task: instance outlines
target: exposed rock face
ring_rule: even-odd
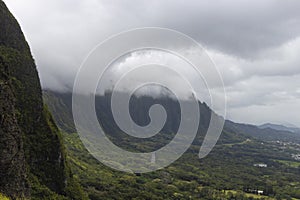
[[[0,90],[0,178],[0,188],[8,193],[13,194],[24,194],[28,193],[26,180],[27,180],[26,174],[25,159],[23,147],[22,134],[17,121],[14,97],[9,79],[5,74],[1,73]],[[0,65],[1,67],[5,66],[2,60],[0,60]]]
[[[66,164],[63,146],[61,143],[60,133],[53,120],[51,115],[43,104],[41,88],[37,70],[28,45],[25,39],[20,27],[15,19],[1,0],[0,1],[0,178],[0,193],[3,193],[12,198],[20,198],[35,195],[36,198],[51,194],[66,195],[70,196],[70,185],[74,184],[69,170]]]

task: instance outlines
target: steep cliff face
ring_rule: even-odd
[[[25,160],[22,137],[22,133],[18,124],[17,117],[17,111],[15,107],[15,100],[14,95],[12,89],[11,81],[7,75],[8,74],[3,73],[3,67],[6,67],[3,61],[0,56],[0,69],[1,73],[0,88],[0,150],[0,186],[1,190],[11,194],[16,194],[27,195],[28,191],[27,183]]]
[[[43,198],[47,196],[50,197],[54,195],[68,196],[72,198],[73,190],[80,191],[79,187],[71,177],[72,176],[67,166],[65,159],[65,155],[59,132],[50,114],[47,109],[43,104],[41,88],[38,75],[34,61],[31,55],[29,47],[17,22],[2,1],[0,1],[0,177],[0,193],[3,193],[12,198],[24,197]]]

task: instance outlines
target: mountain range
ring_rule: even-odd
[[[257,126],[246,124],[241,124],[226,120],[222,133],[212,152],[205,159],[199,159],[198,154],[212,114],[217,115],[204,103],[199,102],[200,118],[198,133],[193,143],[186,153],[177,161],[168,167],[153,173],[141,175],[126,175],[107,168],[88,153],[77,135],[72,116],[72,94],[45,90],[43,96],[46,103],[53,114],[58,125],[64,133],[66,145],[71,155],[71,167],[79,177],[81,183],[91,199],[107,199],[111,198],[120,199],[131,199],[137,197],[144,199],[187,199],[191,197],[195,199],[276,199],[300,198],[300,194],[297,188],[300,183],[298,179],[300,171],[300,163],[296,159],[300,151],[300,135],[293,132],[268,128],[261,128]],[[120,147],[129,151],[144,152],[152,151],[162,147],[172,140],[180,123],[180,108],[177,100],[166,97],[156,98],[149,96],[133,95],[130,100],[129,105],[130,114],[134,122],[142,126],[150,122],[148,112],[151,105],[160,104],[164,107],[168,115],[166,123],[161,132],[153,137],[145,139],[135,138],[126,134],[116,125],[110,108],[111,92],[107,91],[104,95],[96,95],[95,100],[95,108],[98,120],[111,141]],[[251,196],[259,191],[264,191],[264,196]],[[112,181],[116,185],[113,190],[108,186]],[[140,190],[151,191],[146,193],[141,193]],[[235,196],[240,192],[240,197]],[[231,197],[227,194],[234,193]],[[123,182],[125,176],[127,181]]]
[[[259,127],[247,124],[240,124],[227,120],[217,144],[207,157],[200,160],[198,154],[212,116],[220,117],[203,102],[198,102],[200,110],[200,117],[199,126],[196,138],[183,156],[166,168],[146,174],[120,172],[107,167],[94,158],[85,148],[77,133],[73,120],[72,105],[72,94],[46,90],[42,91],[36,66],[29,47],[19,25],[2,0],[0,0],[0,199],[45,199],[49,200],[88,199],[94,200],[107,199],[205,199],[210,200],[237,199],[300,199],[300,134],[296,129],[268,124]],[[150,96],[132,96],[129,104],[130,114],[133,120],[141,126],[148,124],[150,120],[148,114],[149,108],[155,104],[160,104],[165,108],[167,115],[167,120],[161,131],[156,135],[150,138],[136,138],[128,135],[121,130],[115,122],[111,111],[111,92],[107,91],[104,95],[95,96],[95,108],[99,123],[105,129],[110,140],[121,148],[131,151],[148,152],[166,145],[173,139],[181,121],[180,108],[177,100],[166,97],[154,98]],[[188,100],[184,103],[189,104]]]
[[[169,133],[176,133],[180,123],[180,107],[178,102],[172,98],[165,96],[161,98],[154,98],[148,95],[142,96],[135,96],[134,94],[130,101],[129,109],[132,119],[138,124],[142,126],[147,125],[150,121],[148,114],[147,114],[151,105],[158,104],[162,105],[166,109],[168,116],[167,120],[162,132]],[[224,127],[224,131],[227,132],[237,133],[241,136],[245,137],[254,138],[263,141],[275,141],[290,142],[292,141],[300,143],[300,133],[298,133],[296,128],[289,128],[282,125],[271,125],[269,124],[258,126],[247,124],[236,123],[226,119]],[[63,93],[47,90],[43,91],[44,99],[54,116],[59,127],[67,132],[76,132],[72,116],[72,94],[67,92]],[[114,121],[111,111],[111,106],[110,102],[111,98],[111,94],[109,90],[103,95],[96,95],[96,107],[95,107],[99,120],[104,119],[106,120],[103,125],[110,129],[108,132],[120,132],[120,130]],[[210,121],[211,114],[218,115],[210,109],[207,104],[199,102],[200,114],[200,124],[198,133],[203,136],[206,132]],[[186,103],[190,103],[187,100]]]
[[[270,128],[271,129],[281,131],[286,131],[296,133],[300,133],[300,128],[297,127],[293,125],[285,125],[277,124],[268,123],[258,126],[259,128],[264,129]]]

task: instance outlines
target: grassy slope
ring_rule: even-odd
[[[237,191],[242,191],[247,188],[269,191],[270,193],[268,198],[272,199],[276,197],[280,199],[288,196],[300,198],[300,194],[298,189],[300,186],[300,170],[296,168],[290,167],[273,161],[274,156],[278,159],[285,159],[286,153],[280,153],[276,146],[267,146],[254,142],[249,141],[243,144],[218,145],[212,153],[206,158],[202,160],[198,159],[196,153],[198,148],[194,147],[179,160],[165,169],[155,172],[141,175],[127,174],[122,173],[109,169],[93,158],[85,149],[76,134],[69,134],[65,133],[65,141],[70,155],[69,157],[71,166],[74,172],[89,195],[90,199],[179,199],[199,198],[206,199],[225,199],[229,198],[228,190]],[[233,197],[237,199],[260,199],[263,197],[242,192],[233,192]],[[268,164],[269,168],[258,168],[253,166],[254,163],[258,163],[263,161]]]

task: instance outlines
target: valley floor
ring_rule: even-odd
[[[291,154],[296,152],[293,148],[286,148],[283,151],[281,146],[275,143],[262,143],[248,139],[241,142],[219,145],[218,144],[209,156],[201,160],[193,153],[198,151],[198,147],[194,146],[180,159],[168,167],[162,170],[147,174],[131,174],[115,171],[103,165],[95,159],[86,151],[77,135],[64,133],[65,141],[69,154],[69,160],[75,176],[79,179],[90,199],[94,200],[99,199],[300,199],[300,162],[292,159]],[[253,165],[257,163],[265,163],[268,167],[258,167]],[[262,195],[257,194],[257,190],[264,191]]]

